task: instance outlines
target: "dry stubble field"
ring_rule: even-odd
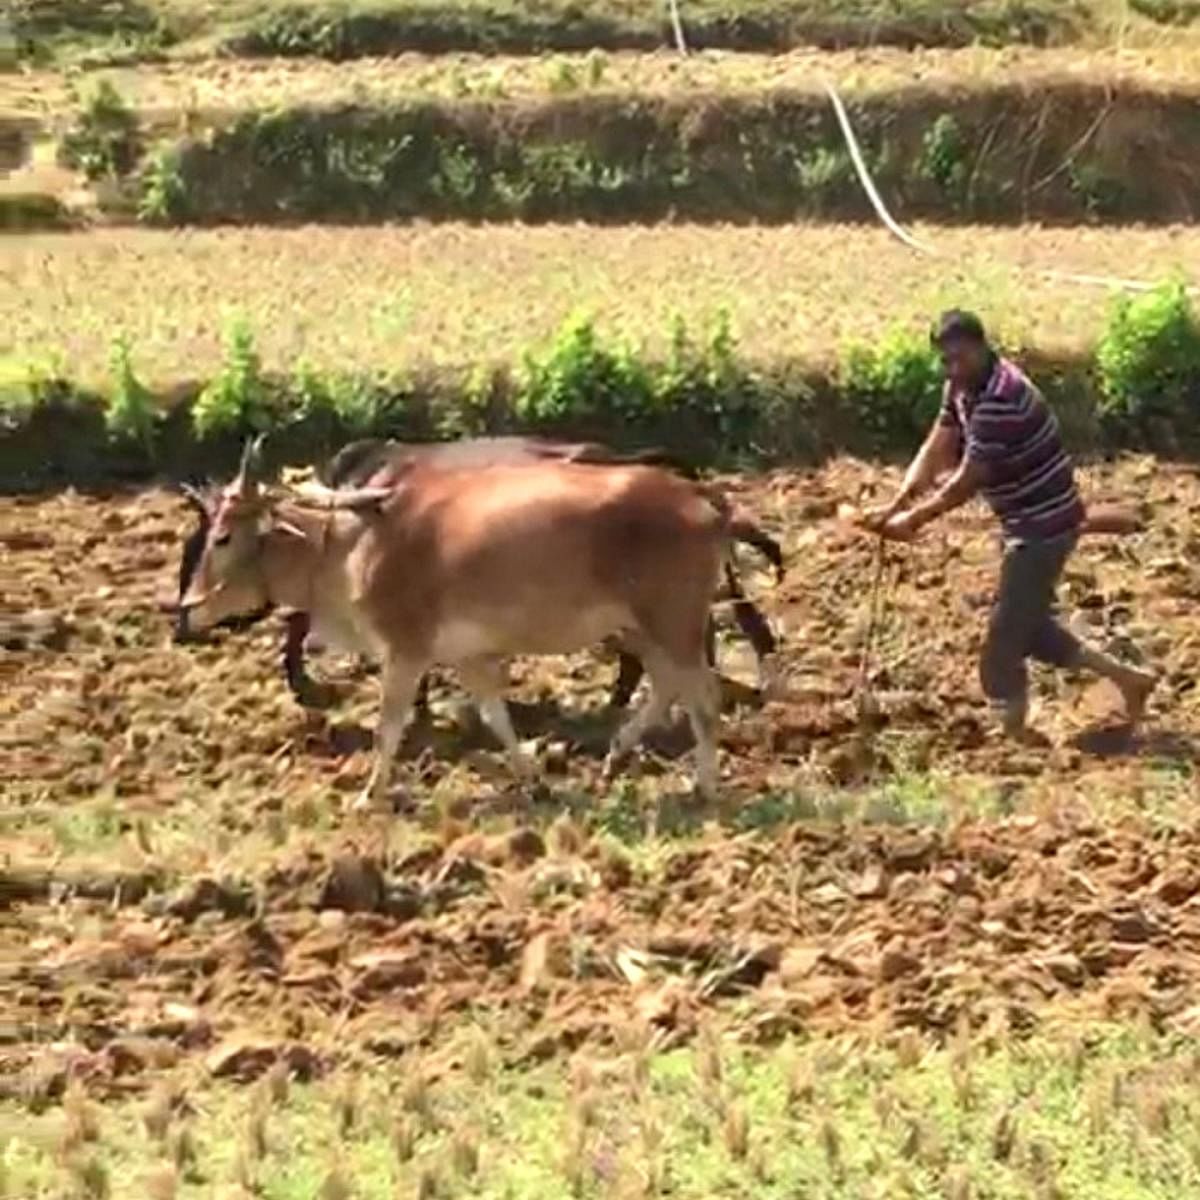
[[[279,626],[197,647],[172,646],[166,614],[185,506],[162,490],[19,498],[5,504],[0,539],[10,564],[3,609],[33,611],[4,630],[2,709],[6,752],[1,915],[5,1036],[0,1061],[10,1132],[32,1120],[7,1153],[9,1176],[40,1197],[99,1162],[123,1197],[170,1179],[188,1195],[310,1196],[345,1175],[372,1197],[432,1175],[466,1195],[551,1195],[570,1178],[561,1129],[581,1124],[578,1171],[598,1195],[662,1167],[688,1196],[753,1185],[772,1195],[800,1176],[827,1195],[937,1195],[958,1169],[995,1187],[967,1194],[1019,1196],[1043,1153],[1098,1188],[1093,1141],[1075,1145],[1071,1105],[1127,1074],[1133,1090],[1100,1100],[1122,1131],[1105,1162],[1113,1180],[1149,1179],[1142,1191],[1088,1190],[1088,1196],[1167,1196],[1197,1170],[1189,1148],[1138,1116],[1142,1082],[1178,1123],[1196,1101],[1186,1059],[1163,1049],[1200,1023],[1200,848],[1194,820],[1200,589],[1194,529],[1200,494],[1196,471],[1136,460],[1088,474],[1089,497],[1142,496],[1151,522],[1145,535],[1085,541],[1067,576],[1065,606],[1091,636],[1156,663],[1164,677],[1145,736],[1132,744],[1112,727],[1111,696],[1078,680],[1040,680],[1038,723],[1055,741],[1048,754],[1014,753],[990,741],[971,666],[997,555],[979,511],[891,557],[873,685],[883,712],[881,728],[862,729],[854,705],[873,547],[835,518],[835,504],[877,491],[881,473],[855,462],[726,482],[784,541],[792,568],[785,584],[752,583],[783,638],[789,698],[760,707],[743,647],[726,636],[725,802],[697,809],[684,793],[683,727],[668,729],[613,790],[598,783],[610,665],[522,663],[516,673],[519,724],[547,765],[545,788],[515,788],[493,746],[465,720],[444,680],[431,726],[411,734],[394,819],[351,819],[341,805],[364,780],[375,708],[375,684],[325,662],[343,697],[331,713],[305,714],[286,694],[277,666]],[[913,1191],[844,1190],[884,1169],[860,1147],[819,1151],[820,1139],[856,1138],[878,1125],[888,1169],[906,1172]],[[1004,1106],[1044,1139],[1017,1164],[990,1153]],[[248,1101],[220,1081],[256,1079],[274,1063],[331,1081],[288,1101],[279,1070]],[[92,1142],[80,1083],[107,1103],[99,1142]],[[811,1047],[781,1058],[734,1047],[799,1038]],[[631,1088],[631,1112],[587,1112],[615,1087]],[[976,1100],[956,1092],[969,1046]],[[934,1144],[903,1154],[905,1121]],[[1030,1097],[1057,1079],[1064,1110]],[[32,1118],[73,1079],[66,1108]],[[848,1127],[823,1129],[820,1096]],[[675,1124],[682,1103],[697,1104],[695,1128]],[[481,1152],[494,1178],[472,1185]],[[242,1177],[260,1193],[216,1187]],[[200,1163],[178,1139],[201,1139]]]
[[[1152,229],[916,228],[913,232],[942,251],[940,258],[920,258],[879,229],[843,225],[813,225],[771,229],[724,226],[522,227],[418,224],[410,227],[104,231],[26,236],[0,245],[0,271],[9,285],[0,291],[0,371],[19,375],[28,363],[48,366],[70,379],[106,388],[111,339],[126,335],[137,374],[158,387],[211,376],[220,363],[224,334],[234,314],[245,316],[266,369],[291,374],[302,361],[331,370],[385,371],[517,362],[523,350],[546,340],[576,311],[590,312],[603,328],[662,351],[676,313],[698,334],[726,309],[741,349],[758,364],[790,360],[826,367],[849,340],[874,336],[897,324],[923,329],[933,314],[950,303],[976,305],[1008,346],[1080,353],[1092,345],[1113,303],[1111,289],[1043,279],[1040,269],[1159,281],[1176,272],[1200,278],[1200,235],[1188,225]]]
[[[782,89],[818,91],[827,77],[849,98],[905,88],[943,89],[949,95],[1015,80],[1030,88],[1063,81],[1135,84],[1146,91],[1188,91],[1196,85],[1200,38],[1182,32],[1150,46],[1041,50],[1022,47],[900,50],[886,47],[830,52],[803,50],[772,56],[709,51],[685,59],[672,52],[563,54],[550,56],[425,55],[411,54],[338,63],[299,59],[217,59],[173,61],[73,74],[37,69],[0,78],[0,110],[38,120],[51,128],[102,78],[112,83],[139,111],[153,119],[173,118],[184,125],[202,115],[299,104],[377,104],[415,98],[508,100],[618,92],[640,95],[707,93],[726,95]]]

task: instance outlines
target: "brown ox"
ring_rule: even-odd
[[[504,436],[466,439],[453,442],[409,444],[373,439],[358,440],[342,448],[317,475],[330,488],[345,490],[390,486],[416,463],[456,470],[554,459],[581,463],[670,465],[662,451],[621,452],[592,442],[560,442],[538,437]],[[184,487],[183,492],[198,515],[198,525],[184,541],[181,550],[175,637],[180,642],[193,640],[186,610],[181,607],[206,544],[213,513],[213,501],[194,488]],[[304,647],[310,631],[309,614],[294,610],[287,615],[283,665],[289,688],[301,703],[318,707],[328,702],[328,692],[312,682],[305,669]],[[777,642],[761,612],[731,580],[730,595],[734,619],[758,658],[761,679],[767,680]],[[641,662],[623,649],[617,648],[619,670],[609,696],[613,708],[626,707],[643,674]],[[741,520],[734,529],[735,539],[756,549],[782,574],[782,557],[778,544],[750,521]],[[248,626],[267,614],[265,610],[224,623],[235,628]],[[428,675],[418,688],[416,711],[427,711]],[[708,651],[710,664],[715,662],[715,632],[710,621]]]
[[[567,654],[615,637],[642,659],[652,682],[648,699],[615,736],[605,768],[610,771],[677,699],[683,704],[697,740],[697,786],[710,796],[717,786],[717,689],[705,655],[705,629],[721,573],[731,558],[731,516],[723,500],[670,472],[650,466],[583,466],[556,461],[455,471],[415,464],[390,489],[324,493],[319,499],[264,494],[258,482],[255,447],[249,448],[237,478],[226,488],[185,603],[195,628],[203,628],[270,603],[307,611],[323,641],[382,660],[382,700],[376,760],[361,804],[383,797],[419,680],[434,663],[453,667],[476,698],[485,721],[504,745],[515,770],[526,771],[503,697],[506,659],[516,654]]]
[[[624,454],[594,442],[559,442],[543,438],[516,436],[469,438],[451,442],[410,444],[366,438],[344,446],[317,475],[330,488],[349,490],[365,487],[389,487],[417,462],[457,469],[557,459],[579,462],[665,462],[658,451],[641,451]],[[198,516],[197,526],[182,543],[176,616],[175,641],[186,642],[195,638],[182,602],[191,584],[207,539],[213,513],[212,500],[203,492],[186,485],[181,489]],[[328,692],[313,683],[304,666],[304,647],[311,628],[308,614],[295,610],[287,615],[283,666],[289,688],[301,703],[319,708],[328,702]],[[748,626],[760,661],[774,650],[774,639],[758,611],[745,601],[734,613],[744,627]],[[624,707],[642,675],[640,662],[619,650],[620,667],[610,700],[615,707]],[[268,614],[267,609],[223,623],[232,628],[249,627]],[[427,707],[428,677],[422,680],[416,703],[421,711]]]

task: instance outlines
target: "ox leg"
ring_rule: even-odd
[[[684,667],[656,657],[646,664],[651,680],[651,695],[647,703],[618,733],[606,764],[606,773],[636,744],[651,726],[663,718],[672,700],[678,699],[686,710],[696,743],[696,789],[707,800],[715,799],[718,785],[718,761],[717,742],[720,718],[720,696],[715,674],[704,662]]]
[[[391,658],[385,662],[383,670],[381,707],[376,739],[376,756],[368,783],[353,807],[357,810],[370,809],[386,800],[395,758],[400,746],[417,687],[420,671],[404,661]]]
[[[309,615],[302,612],[293,612],[286,619],[286,633],[283,657],[283,665],[289,688],[297,702],[307,708],[321,709],[331,706],[337,698],[337,691],[332,685],[315,681],[307,672],[305,661],[305,649],[311,626]]]
[[[312,681],[307,676],[304,660],[304,644],[310,628],[310,621],[307,613],[295,612],[288,615],[285,622],[286,631],[283,658],[283,666],[289,689],[298,702],[307,706],[312,705],[313,697]]]
[[[641,741],[650,728],[658,724],[665,718],[673,698],[671,692],[663,688],[661,673],[650,670],[651,682],[648,696],[642,704],[618,730],[612,742],[603,767],[604,778],[611,779],[622,762]]]
[[[720,721],[720,696],[715,677],[708,668],[698,668],[687,672],[680,684],[680,696],[687,712],[696,743],[697,790],[706,800],[716,799],[719,772],[717,744]]]
[[[750,643],[757,657],[760,689],[764,696],[773,696],[782,692],[782,682],[779,665],[776,655],[778,640],[761,611],[750,600],[738,599],[734,603],[734,616],[742,633]]]
[[[425,673],[421,678],[415,697],[415,709],[418,716],[423,718],[429,715],[429,674]]]
[[[514,774],[519,778],[529,779],[538,775],[536,764],[521,750],[503,694],[508,683],[506,665],[501,659],[480,659],[459,665],[459,674],[462,681],[475,698],[481,716],[485,724],[504,747]]]
[[[710,613],[706,623],[704,639],[705,658],[709,667],[716,667],[716,625]]]
[[[610,705],[614,708],[625,708],[629,703],[644,673],[644,669],[640,659],[624,650],[620,650],[618,674],[610,696]]]

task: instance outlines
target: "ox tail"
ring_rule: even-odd
[[[735,513],[728,497],[717,487],[696,485],[699,492],[713,507],[722,518],[728,536],[731,541],[749,546],[761,554],[774,569],[777,583],[782,581],[786,570],[781,546],[778,541],[768,534],[756,522]]]
[[[782,579],[784,572],[783,554],[779,543],[749,519],[736,516],[727,497],[717,488],[701,488],[702,492],[722,518],[729,541],[723,564],[724,579],[732,604],[735,621],[762,664],[778,649],[778,641],[763,613],[746,595],[738,571],[733,549],[733,543],[743,543],[758,551],[774,568],[777,580]]]
[[[740,630],[752,647],[757,657],[761,663],[778,649],[778,641],[763,613],[745,594],[731,558],[727,558],[724,567],[725,581],[731,597],[734,617]]]

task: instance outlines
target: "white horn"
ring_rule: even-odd
[[[235,481],[239,491],[244,497],[255,494],[259,485],[262,468],[262,449],[265,439],[265,434],[260,434],[247,441]]]

